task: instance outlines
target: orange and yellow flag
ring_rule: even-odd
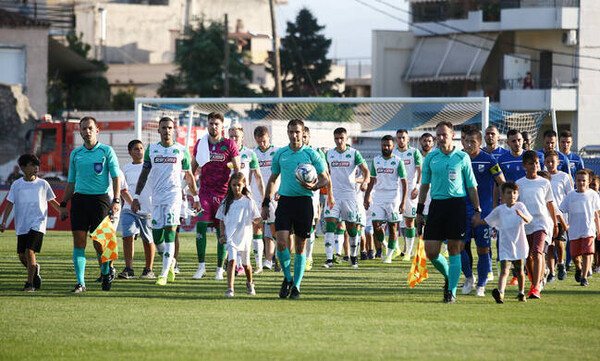
[[[428,278],[427,262],[426,255],[424,249],[424,243],[421,237],[419,240],[417,251],[413,260],[408,278],[408,283],[411,288],[413,288],[424,280]]]
[[[104,263],[109,261],[118,259],[118,245],[116,232],[109,216],[107,216],[100,224],[91,234],[91,238],[95,241],[100,243],[103,251],[101,257],[101,262]]]

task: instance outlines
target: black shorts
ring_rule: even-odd
[[[71,205],[70,214],[72,231],[82,231],[93,232],[102,221],[108,214],[110,207],[110,199],[108,194],[96,195],[87,195],[75,193],[72,198]]]
[[[275,214],[275,227],[276,231],[289,231],[299,237],[304,239],[309,238],[313,220],[313,215],[312,198],[307,196],[297,197],[280,196]]]
[[[17,246],[17,252],[20,254],[25,253],[25,249],[32,249],[35,253],[39,253],[41,250],[43,239],[44,233],[33,230],[31,230],[26,234],[18,235],[17,237],[18,241]]]
[[[466,205],[465,198],[448,198],[450,199],[439,200],[433,199],[430,204],[427,221],[425,227],[423,239],[440,241],[449,240],[464,240],[467,228]]]

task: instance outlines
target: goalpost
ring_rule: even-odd
[[[544,119],[550,112],[543,110],[538,112],[518,113],[504,111],[490,105],[488,97],[458,97],[452,98],[438,97],[436,98],[135,98],[135,127],[136,137],[145,143],[157,141],[156,123],[161,116],[170,116],[176,121],[178,129],[185,130],[186,134],[179,134],[178,140],[190,148],[203,133],[201,129],[206,123],[206,118],[209,113],[214,111],[222,113],[225,118],[226,127],[233,122],[240,125],[245,129],[247,146],[253,146],[251,133],[256,126],[265,125],[270,129],[275,143],[286,144],[285,125],[290,119],[297,118],[305,120],[311,129],[311,136],[317,146],[329,146],[333,143],[332,130],[339,126],[348,127],[348,134],[353,137],[369,134],[375,135],[385,132],[393,135],[397,129],[408,129],[413,138],[425,132],[433,132],[437,123],[443,120],[451,121],[459,132],[462,125],[477,124],[483,130],[489,125],[495,125],[502,135],[514,128],[531,133],[536,136]],[[328,144],[319,144],[320,133],[327,134]]]

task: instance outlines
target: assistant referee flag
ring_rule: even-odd
[[[99,242],[102,247],[101,262],[104,263],[109,261],[118,259],[118,244],[117,239],[116,232],[109,216],[107,216],[100,224],[91,234],[91,238],[95,241]]]
[[[417,251],[413,260],[408,278],[408,283],[411,288],[413,288],[424,280],[428,278],[428,271],[426,265],[427,264],[426,255],[424,249],[424,243],[421,237],[419,240]]]

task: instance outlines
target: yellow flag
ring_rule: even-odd
[[[104,263],[109,261],[118,259],[118,244],[117,239],[116,232],[109,216],[107,216],[100,224],[91,234],[91,238],[95,241],[99,242],[102,247],[101,262]]]
[[[428,278],[428,273],[426,263],[426,255],[424,249],[424,243],[421,237],[419,240],[417,251],[413,260],[408,278],[408,283],[411,288],[413,288],[424,280]]]

